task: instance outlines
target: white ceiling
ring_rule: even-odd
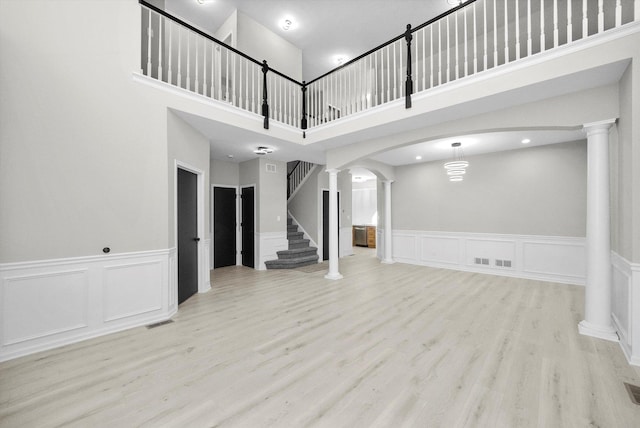
[[[318,164],[325,164],[325,155],[323,146],[304,146],[300,144],[286,141],[268,135],[262,134],[243,128],[176,110],[172,110],[177,115],[210,140],[210,158],[234,162],[242,162],[253,159],[258,156],[253,151],[260,146],[265,146],[272,149],[272,153],[263,156],[276,160],[287,162],[297,160],[302,160]]]
[[[343,55],[351,59],[403,33],[407,24],[416,26],[433,18],[453,7],[444,0],[205,0],[205,4],[200,4],[195,0],[165,0],[165,9],[211,33],[218,29],[235,9],[247,15],[301,49],[303,53],[303,79],[309,81],[336,67],[334,60],[335,55]],[[279,23],[286,16],[292,18],[296,26],[295,30],[283,31]]]
[[[518,149],[567,142],[582,140],[586,138],[583,129],[575,130],[539,130],[498,132],[470,135],[452,138],[434,140],[394,149],[372,157],[372,159],[394,166],[404,165],[446,159],[453,155],[451,144],[459,141],[465,157],[501,151]],[[529,143],[521,143],[525,139],[530,139]],[[421,159],[415,158],[421,155]]]

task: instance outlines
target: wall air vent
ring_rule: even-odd
[[[266,172],[271,173],[276,173],[277,171],[276,164],[271,164],[267,163],[266,166]]]
[[[512,261],[510,260],[504,260],[496,259],[495,261],[495,265],[499,267],[511,268],[512,264]]]

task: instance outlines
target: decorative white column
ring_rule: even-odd
[[[385,218],[384,241],[384,258],[381,263],[390,264],[395,263],[392,257],[392,239],[391,196],[391,186],[392,180],[384,180],[385,206]]]
[[[329,270],[325,277],[325,278],[333,280],[344,278],[339,272],[339,257],[338,238],[339,234],[338,225],[337,184],[337,175],[340,171],[336,169],[327,169],[329,176]]]
[[[608,120],[600,122],[587,124],[583,127],[587,135],[588,154],[586,242],[587,248],[587,268],[585,298],[585,319],[579,323],[579,333],[585,335],[618,342],[618,337],[612,324],[611,315],[612,270],[611,265],[610,236],[609,163],[609,130],[616,120]]]

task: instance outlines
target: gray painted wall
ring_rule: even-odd
[[[628,260],[634,262],[640,261],[640,230],[639,232],[640,222],[633,218],[634,206],[634,192],[637,196],[639,183],[634,174],[633,164],[638,165],[634,157],[638,157],[638,147],[640,135],[637,114],[632,114],[639,109],[638,100],[634,106],[634,79],[638,87],[638,70],[634,71],[633,63],[628,67],[619,84],[620,104],[620,117],[617,125],[617,129],[613,129],[610,142],[611,162],[612,172],[611,177],[612,183],[611,192],[612,208],[611,212],[612,236],[612,250]],[[636,93],[640,90],[636,89]]]
[[[176,160],[204,172],[204,235],[201,239],[210,235],[210,207],[209,174],[209,143],[207,139],[171,111],[167,111],[168,168],[168,202],[169,206],[168,239],[170,248],[175,246],[176,222],[175,215],[175,194]]]
[[[299,81],[302,81],[302,51],[294,45],[241,12],[237,12],[237,45],[238,49],[250,56],[260,61],[267,60],[270,67]]]
[[[586,141],[574,142],[507,151],[467,158],[470,163],[464,182],[456,183],[449,182],[442,168],[442,162],[432,162],[396,168],[396,180],[392,185],[392,225],[394,229],[433,231],[441,231],[584,237],[586,225]]]
[[[329,176],[324,166],[320,165],[314,170],[309,178],[288,204],[288,209],[315,242],[320,245],[319,235],[322,231],[322,190],[329,190]],[[351,227],[352,211],[351,176],[347,169],[338,173],[338,189],[340,192],[340,205],[339,228]]]
[[[238,186],[240,182],[240,170],[239,163],[234,162],[230,162],[212,159],[210,162],[210,183],[213,185]]]
[[[318,206],[318,176],[323,171],[321,166],[315,169],[307,180],[302,185],[300,189],[288,203],[288,209],[314,242],[318,243],[318,217],[319,213]]]
[[[140,68],[140,44],[132,42],[140,39],[140,6],[134,2],[53,2],[47,1],[3,2],[0,15],[0,118],[0,263],[97,255],[108,245],[114,253],[164,249],[168,248],[167,136],[166,107],[150,89],[132,81],[131,72]],[[74,25],[62,25],[57,17],[64,17],[64,21]]]
[[[259,200],[260,208],[259,227],[258,231],[261,233],[272,232],[286,232],[287,205],[286,188],[286,162],[276,161],[264,157],[259,159]],[[275,165],[277,172],[267,172],[267,164]]]
[[[275,232],[286,232],[286,162],[276,161],[264,158],[257,158],[250,161],[240,163],[239,168],[240,186],[255,185],[256,232],[262,233]],[[276,166],[276,173],[266,172],[267,164],[271,164]]]

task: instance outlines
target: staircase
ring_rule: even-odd
[[[309,247],[309,239],[303,239],[303,232],[298,232],[298,226],[293,224],[292,218],[287,218],[287,228],[288,250],[277,251],[278,260],[265,261],[266,269],[292,269],[317,263],[319,258],[316,247]]]

